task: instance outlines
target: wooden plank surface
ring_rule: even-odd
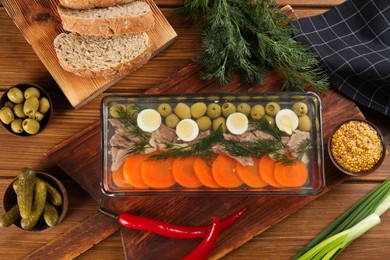
[[[56,36],[64,31],[61,24],[61,20],[57,12],[58,0],[21,1],[7,0],[3,0],[2,2],[6,10],[37,55],[63,92],[73,107],[78,108],[88,103],[98,95],[123,78],[122,76],[111,79],[101,77],[95,78],[84,78],[63,70],[57,59],[53,43]],[[145,0],[150,6],[154,14],[156,23],[155,27],[152,31],[147,32],[153,45],[153,52],[152,56],[154,56],[172,44],[177,35],[169,23],[159,9],[152,0]]]
[[[41,171],[51,172],[62,180],[68,190],[70,197],[68,214],[63,223],[57,227],[42,233],[31,234],[12,227],[0,230],[0,255],[2,259],[21,259],[65,234],[73,228],[95,214],[98,204],[78,185],[42,154],[50,148],[84,129],[99,119],[98,109],[100,101],[105,94],[100,95],[79,110],[74,111],[44,66],[3,8],[0,8],[0,95],[11,85],[23,82],[37,83],[47,89],[55,102],[54,116],[52,122],[42,135],[30,138],[20,138],[10,135],[0,128],[0,198],[9,182],[16,176],[19,169],[24,166],[31,166]],[[292,248],[302,247],[321,230],[327,226],[330,222],[380,182],[390,177],[390,157],[387,156],[382,166],[372,175],[359,178],[352,178],[322,196],[246,243],[227,255],[223,259],[289,259],[292,254]],[[109,89],[106,93],[140,93],[154,86],[188,64],[197,51],[199,44],[199,39],[195,28],[178,17],[171,16],[172,10],[170,1],[156,1],[167,18],[179,36],[176,42],[169,48],[158,55],[140,70],[126,77]],[[390,229],[390,215],[388,211],[382,218],[382,223],[354,242],[340,255],[338,259],[385,259],[390,253],[389,235]],[[120,232],[116,232],[81,255],[76,259],[124,259]],[[317,14],[327,10],[322,1],[304,1],[290,1],[299,17]],[[379,126],[384,134],[388,151],[390,148],[390,126],[388,118],[360,106],[365,117]],[[4,213],[0,199],[0,214]],[[300,3],[302,7],[295,6]]]

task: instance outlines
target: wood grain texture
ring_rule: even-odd
[[[103,207],[113,212],[129,211],[137,214],[159,219],[167,222],[184,225],[204,225],[210,222],[210,215],[224,217],[229,212],[233,212],[241,206],[247,204],[251,206],[248,212],[237,225],[223,233],[220,238],[224,242],[217,245],[211,258],[220,258],[229,252],[288,216],[319,196],[206,196],[202,195],[191,197],[159,196],[155,197],[143,196],[109,197],[104,195],[100,188],[101,171],[100,166],[100,136],[99,121],[88,128],[51,149],[47,154],[58,166],[84,188]],[[197,241],[186,241],[179,244],[174,240],[142,232],[122,229],[122,235],[126,259],[154,259],[159,256],[166,255],[166,248],[170,248],[169,257],[173,259],[179,259],[196,246]],[[200,68],[196,65],[189,65],[176,73],[156,87],[144,93],[149,94],[202,93],[217,93],[221,90],[214,80],[202,81],[199,76]],[[347,118],[364,118],[358,108],[350,101],[331,90],[322,99],[323,104],[324,132],[324,137],[326,141],[330,131],[340,122]],[[228,85],[223,88],[224,93],[230,93],[247,91],[255,93],[280,91],[283,83],[282,77],[274,71],[267,75],[265,84],[249,87],[241,82],[238,75],[234,76]],[[329,158],[325,156],[326,181],[327,185],[325,192],[347,179],[346,175],[341,175],[330,162]]]
[[[112,79],[100,78],[83,78],[62,69],[58,62],[54,48],[53,42],[56,36],[64,31],[62,27],[60,18],[57,11],[58,0],[47,0],[24,1],[4,0],[3,4],[9,15],[18,27],[25,38],[32,47],[35,52],[74,108],[79,108],[87,103],[124,77],[119,77]],[[155,28],[148,33],[153,44],[153,57],[173,43],[177,35],[165,17],[152,0],[145,0],[150,6],[155,16],[156,22]]]

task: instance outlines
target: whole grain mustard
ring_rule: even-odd
[[[377,132],[367,123],[358,121],[352,121],[342,125],[342,126],[336,131],[331,139],[331,151],[334,158],[341,167],[348,171],[357,173],[369,170],[378,162],[381,157],[383,151],[381,140]]]

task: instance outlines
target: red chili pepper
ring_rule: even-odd
[[[202,260],[206,259],[213,249],[218,239],[218,238],[220,231],[220,223],[217,218],[213,217],[213,224],[211,228],[200,244],[191,252],[189,254],[182,258],[182,260]]]
[[[206,236],[210,230],[211,230],[212,226],[201,226],[197,227],[191,226],[179,226],[148,218],[134,215],[127,213],[122,213],[118,216],[107,212],[102,209],[100,209],[101,212],[112,217],[117,219],[120,224],[128,228],[152,232],[163,236],[180,239],[191,239],[202,238]],[[244,206],[244,207],[235,212],[231,215],[225,219],[220,222],[220,231],[222,231],[234,224],[243,214],[247,210],[248,206]]]

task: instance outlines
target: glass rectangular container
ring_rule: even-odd
[[[325,186],[323,155],[322,108],[319,96],[311,92],[282,92],[278,93],[239,93],[168,95],[109,95],[103,98],[101,105],[101,139],[102,171],[101,188],[104,193],[111,196],[136,195],[197,195],[204,194],[257,195],[276,194],[289,195],[315,195],[321,192]],[[290,159],[302,160],[306,166],[307,176],[303,184],[291,183],[282,186],[278,181],[273,182],[272,168],[267,169],[271,172],[271,180],[264,181],[257,166],[247,171],[242,171],[243,166],[249,163],[250,168],[250,156],[228,154],[237,165],[232,170],[221,177],[216,175],[218,171],[212,169],[213,162],[218,155],[216,151],[226,156],[226,149],[217,149],[215,145],[226,144],[223,140],[232,139],[233,150],[239,153],[238,147],[248,147],[248,142],[253,145],[262,139],[268,139],[257,133],[253,136],[258,127],[251,124],[255,122],[250,113],[247,117],[249,129],[243,134],[234,135],[227,130],[223,136],[219,130],[199,131],[198,138],[202,137],[218,136],[210,146],[203,139],[196,139],[195,143],[203,142],[202,150],[198,148],[190,150],[200,154],[201,160],[208,165],[207,174],[202,173],[203,177],[211,178],[212,185],[205,180],[198,181],[193,179],[197,177],[192,165],[186,174],[191,178],[190,185],[184,184],[177,175],[172,174],[172,168],[178,169],[184,165],[174,160],[183,160],[184,155],[181,149],[194,148],[194,144],[182,141],[176,136],[175,127],[167,128],[165,112],[175,114],[175,107],[180,103],[184,103],[187,108],[176,113],[182,116],[188,116],[188,110],[194,103],[203,103],[189,115],[194,121],[203,114],[205,105],[215,104],[224,107],[234,107],[233,111],[247,113],[245,107],[258,107],[255,114],[275,124],[275,117],[272,111],[267,108],[274,102],[282,109],[293,110],[293,105],[299,102],[308,108],[298,118],[300,128],[306,131],[294,131],[293,135],[300,132],[310,140],[311,146],[305,153],[302,159],[292,156],[297,153],[296,148],[286,148],[286,142],[293,136],[281,131],[276,131],[282,134],[281,140],[277,136],[272,136],[271,146],[280,145],[284,148],[276,153],[285,155]],[[147,109],[157,110],[162,103],[165,107],[161,121],[161,125],[156,131],[149,133],[142,131],[137,123],[137,117],[140,111]],[[158,153],[163,155],[169,159],[163,160],[142,159]],[[157,162],[152,173],[141,167],[152,161]],[[238,175],[232,177],[239,179],[238,184],[226,184],[229,174]],[[212,123],[214,115],[205,112],[206,122]],[[255,160],[261,161],[262,155],[253,156]],[[240,174],[247,174],[249,179],[253,177],[257,180],[249,180]],[[258,155],[264,152],[257,149],[253,149]],[[293,170],[283,174],[296,174]],[[222,121],[226,121],[226,117],[221,114]],[[264,183],[259,182],[257,174]],[[179,150],[179,155],[172,155]],[[142,156],[141,161],[135,156]],[[265,109],[267,116],[263,116]],[[276,157],[274,152],[271,157]],[[226,109],[225,114],[230,112]],[[162,178],[160,182],[156,180]],[[168,171],[171,175],[167,176]]]

